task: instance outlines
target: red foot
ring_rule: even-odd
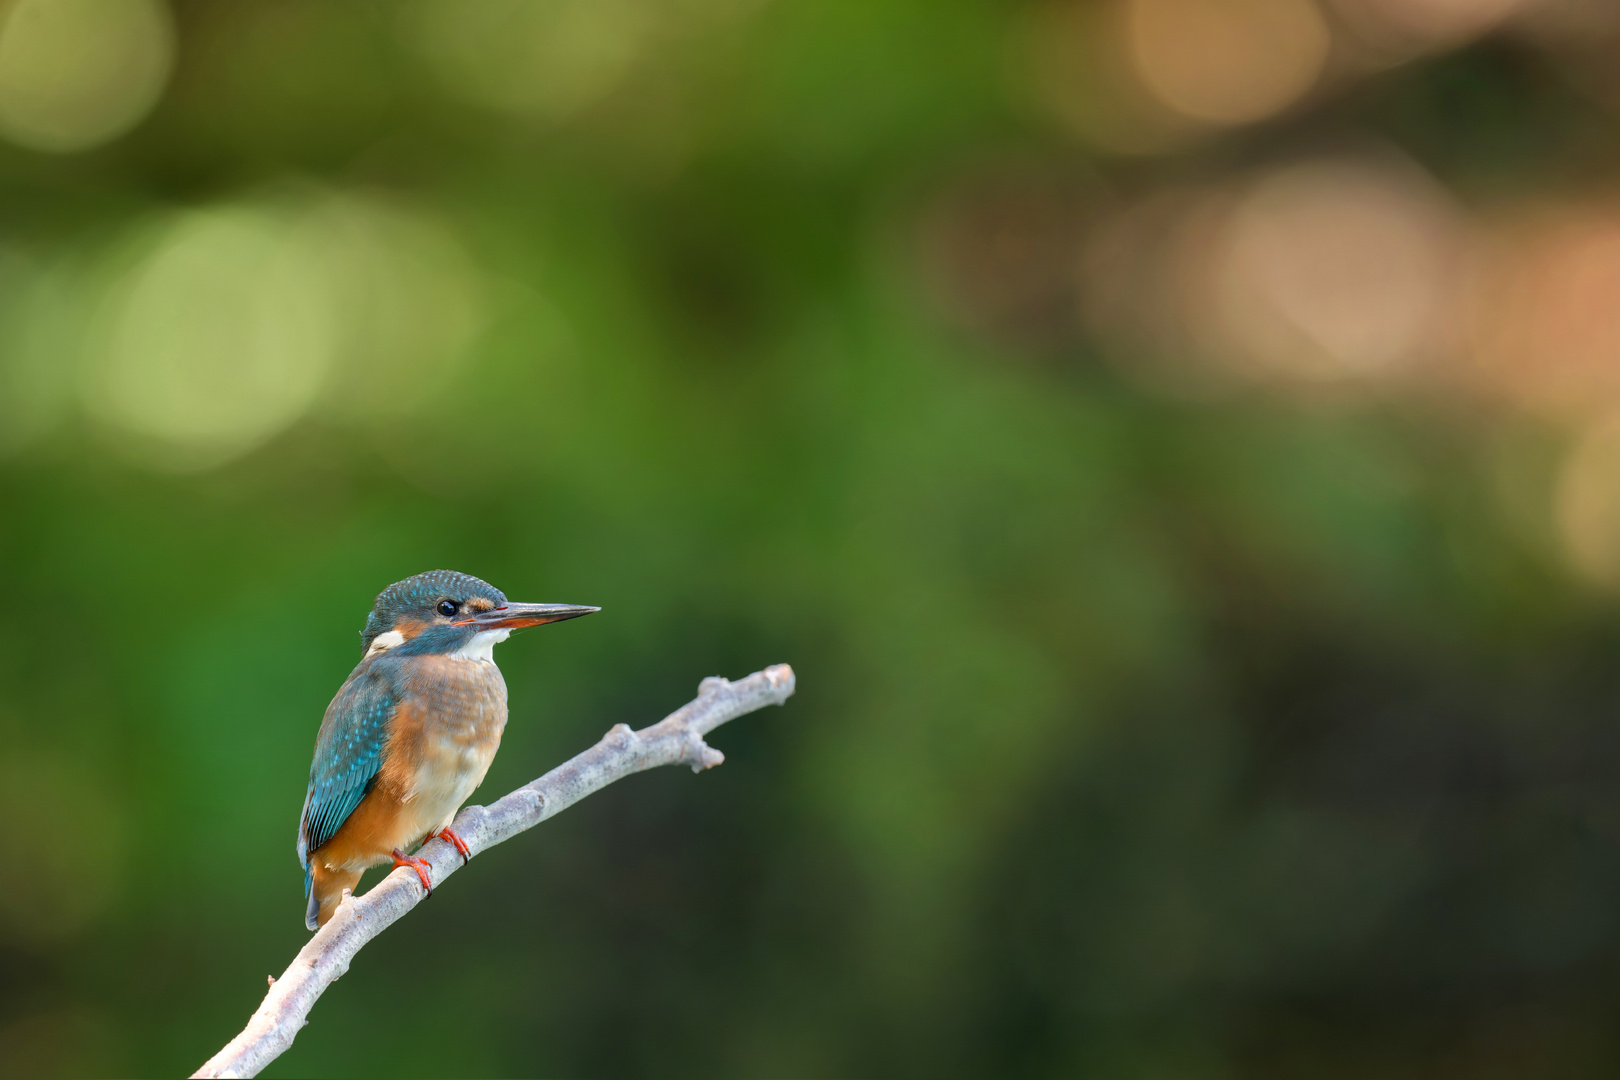
[[[392,853],[395,867],[405,866],[414,870],[418,876],[420,883],[430,899],[432,892],[428,871],[431,867],[431,863],[422,858],[404,855],[397,847]]]
[[[461,855],[464,867],[470,859],[470,849],[461,837],[449,828],[445,827],[436,833],[429,834],[429,838],[439,838],[447,840],[453,844]]]

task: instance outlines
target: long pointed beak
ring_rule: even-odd
[[[473,625],[481,630],[492,629],[514,629],[541,625],[574,618],[599,611],[600,607],[561,604],[510,603],[504,606],[481,613],[469,619],[458,621],[455,625]]]

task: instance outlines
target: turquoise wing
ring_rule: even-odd
[[[372,788],[382,765],[390,721],[399,701],[392,683],[373,665],[351,676],[329,706],[319,732],[299,832],[297,848],[301,866],[306,870],[305,891],[308,896],[312,874],[309,855],[330,840]]]

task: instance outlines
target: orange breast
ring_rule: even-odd
[[[324,866],[356,870],[390,861],[393,849],[410,850],[428,834],[446,826],[481,781],[498,749],[507,716],[506,688],[495,663],[435,656],[416,659],[406,687],[414,691],[395,709],[375,786],[335,834],[313,857]]]

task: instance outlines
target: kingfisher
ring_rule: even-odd
[[[449,827],[457,811],[482,781],[497,751],[508,714],[506,685],[493,657],[493,648],[517,629],[575,618],[601,610],[589,605],[510,603],[502,592],[475,576],[437,569],[395,583],[379,594],[362,633],[362,658],[328,706],[318,734],[297,840],[297,854],[305,873],[306,927],[315,931],[332,917],[344,889],[353,890],[366,869],[389,862],[415,870],[424,889],[429,889],[428,862],[405,853],[436,836],[452,842],[465,863],[470,849]]]

